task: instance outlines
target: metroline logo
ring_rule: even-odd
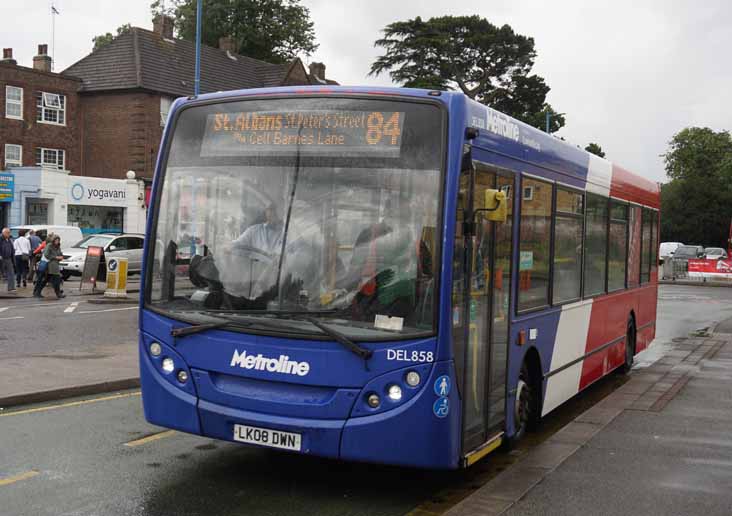
[[[264,371],[303,376],[307,375],[311,367],[307,361],[299,362],[289,359],[289,356],[281,355],[277,358],[270,358],[266,357],[261,354],[254,355],[250,354],[248,356],[245,350],[240,353],[235,349],[229,366],[235,367],[238,366],[245,369]]]

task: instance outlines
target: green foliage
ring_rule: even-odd
[[[590,153],[594,154],[602,158],[606,157],[605,156],[605,152],[604,152],[599,144],[592,142],[585,147],[586,151]]]
[[[300,54],[311,55],[317,48],[314,27],[308,8],[300,4],[300,0],[203,0],[202,35],[202,43],[217,48],[219,37],[231,36],[237,44],[239,54],[273,63],[285,63]],[[163,10],[160,0],[156,0],[151,6],[154,14],[162,13],[173,17],[178,37],[195,42],[196,22],[196,0],[171,0],[172,7]]]
[[[689,244],[726,247],[732,210],[732,138],[728,131],[716,132],[709,128],[690,127],[679,132],[670,141],[669,151],[664,155],[666,172],[671,181],[661,187],[662,216],[661,227],[661,241],[679,241]]]
[[[132,28],[130,22],[117,28],[116,32],[116,36],[109,32],[105,34],[99,35],[92,39],[93,45],[93,52],[98,50],[104,46],[112,42],[112,40],[121,35],[130,32]]]
[[[420,17],[387,25],[383,31],[384,36],[374,43],[386,52],[371,65],[370,76],[388,72],[393,81],[407,87],[459,90],[478,101],[510,115],[538,128],[544,129],[546,109],[555,112],[546,102],[546,96],[550,89],[542,77],[531,73],[536,55],[533,38],[518,34],[508,25],[497,27],[482,17],[474,16],[442,16],[424,21]],[[554,115],[550,128],[555,131],[564,126],[564,116]]]

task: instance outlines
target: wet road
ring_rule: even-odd
[[[437,515],[467,495],[523,455],[528,448],[545,439],[623,382],[624,378],[613,374],[553,413],[544,422],[540,433],[531,435],[516,451],[498,452],[465,472],[434,472],[360,464],[350,464],[236,445],[163,430],[143,422],[139,393],[129,392],[77,401],[0,412],[0,512],[3,516],[88,515],[285,515],[306,514],[331,515]],[[638,359],[638,367],[643,367],[664,343],[732,316],[732,289],[666,286],[660,288],[658,342]]]

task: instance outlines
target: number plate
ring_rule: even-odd
[[[234,424],[233,437],[235,441],[289,450],[300,451],[302,439],[300,434],[272,429]]]

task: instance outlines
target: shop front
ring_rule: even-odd
[[[34,167],[14,168],[15,178],[15,194],[10,207],[8,219],[10,225],[28,225],[35,224],[66,225],[79,227],[84,234],[107,233],[143,233],[145,222],[145,187],[142,181],[136,179],[133,173],[128,173],[128,179],[120,180],[72,176],[62,172]]]

